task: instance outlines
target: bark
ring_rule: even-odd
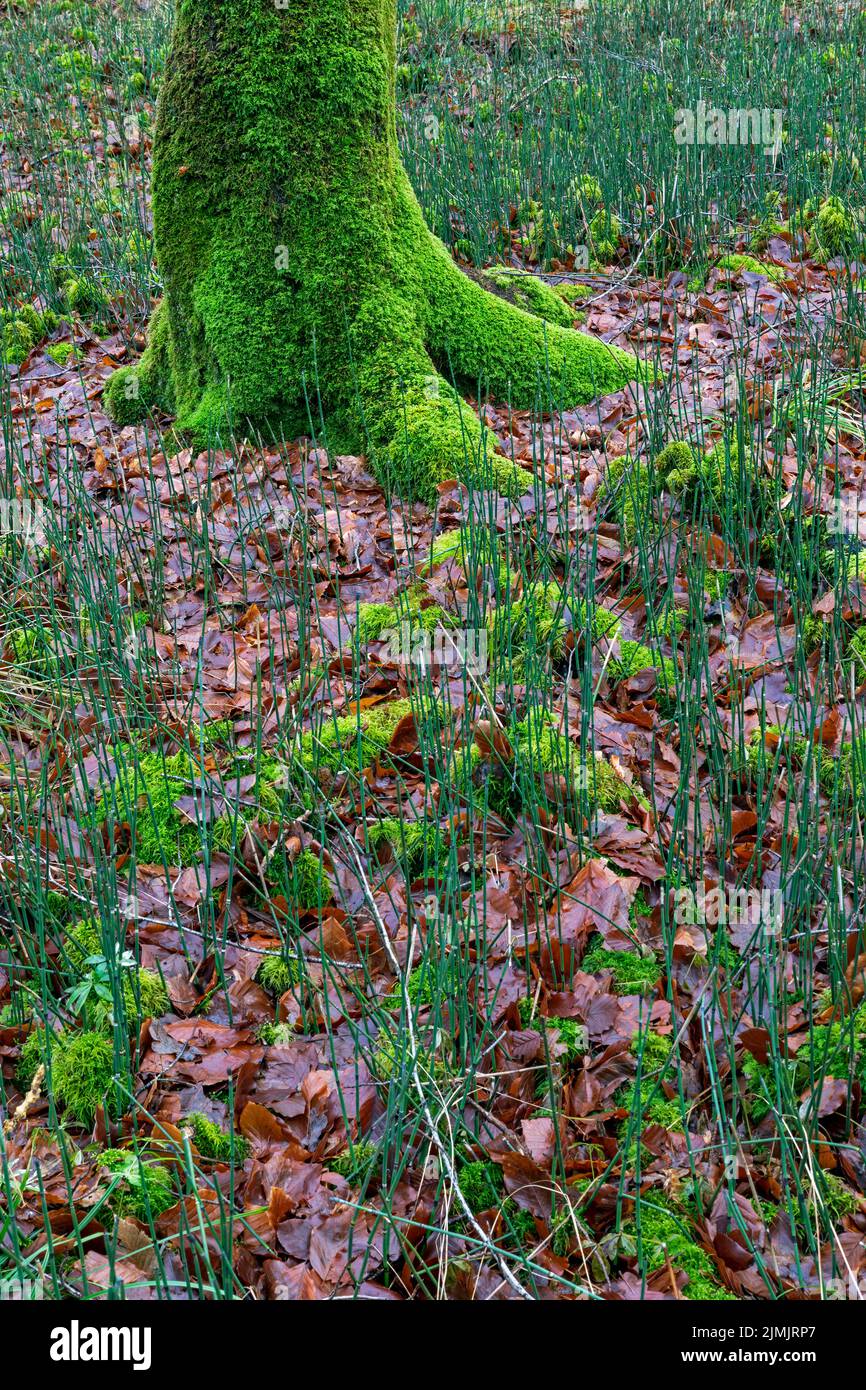
[[[473,475],[513,493],[526,486],[527,476],[491,452],[495,442],[441,374],[478,385],[518,408],[534,405],[541,380],[566,407],[618,389],[637,374],[635,358],[517,307],[459,271],[444,245],[430,233],[401,164],[396,135],[395,0],[286,0],[281,9],[271,0],[178,0],[175,29],[159,101],[154,148],[153,209],[156,250],[165,293],[151,320],[147,349],[137,366],[115,373],[105,390],[109,410],[120,423],[134,422],[156,407],[176,415],[178,426],[204,445],[233,431],[305,432],[308,403],[320,398],[336,429],[367,448],[382,482],[408,497],[429,497],[442,478]]]

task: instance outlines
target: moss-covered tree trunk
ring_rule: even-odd
[[[105,391],[109,409],[119,422],[133,421],[154,407],[168,411],[201,442],[227,437],[230,429],[290,430],[306,419],[306,403],[317,399],[368,448],[378,473],[406,495],[429,495],[437,480],[479,468],[491,439],[444,378],[483,383],[493,396],[521,408],[533,405],[541,375],[566,406],[619,388],[635,375],[635,359],[607,345],[526,312],[485,289],[456,266],[444,245],[430,233],[401,164],[396,135],[394,0],[178,0],[174,35],[160,96],[154,148],[153,205],[156,252],[166,291],[150,325],[148,347],[138,366],[116,373]],[[493,469],[502,484],[508,471],[502,458]]]

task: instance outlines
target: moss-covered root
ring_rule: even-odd
[[[550,314],[551,298],[525,293],[529,313],[463,274],[428,228],[400,163],[396,134],[395,66],[396,0],[223,0],[216,14],[211,0],[180,0],[159,103],[154,149],[153,206],[155,245],[166,292],[140,363],[113,376],[105,389],[106,406],[117,421],[131,424],[156,407],[176,413],[178,426],[202,445],[231,430],[295,431],[305,423],[308,400],[319,394],[342,439],[367,448],[383,483],[404,495],[431,498],[438,482],[455,475],[518,493],[530,479],[494,453],[495,440],[446,382],[464,380],[521,409],[548,403],[570,407],[617,389],[638,374],[635,358],[565,327],[567,313]]]

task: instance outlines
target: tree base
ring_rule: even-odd
[[[401,163],[396,139],[394,83],[396,8],[393,0],[223,0],[216,13],[211,0],[185,0],[179,6],[159,104],[154,149],[153,204],[155,243],[166,294],[151,323],[148,346],[137,368],[124,368],[106,384],[105,405],[119,424],[131,424],[157,409],[171,413],[194,445],[227,444],[233,431],[272,438],[290,421],[318,419],[320,410],[350,423],[384,487],[409,499],[432,500],[439,483],[454,476],[514,493],[529,485],[527,474],[496,454],[495,438],[461,400],[451,381],[519,409],[566,409],[618,390],[639,374],[635,357],[570,329],[568,307],[541,281],[465,275],[427,226]]]

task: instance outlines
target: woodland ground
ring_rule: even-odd
[[[333,453],[311,389],[309,439],[253,442],[194,457],[166,420],[118,431],[102,410],[102,385],[115,366],[135,359],[160,284],[152,253],[147,174],[170,7],[45,0],[0,6],[3,515],[0,598],[0,1277],[42,1280],[46,1296],[327,1298],[750,1298],[859,1293],[866,1259],[863,691],[866,668],[858,528],[866,451],[863,282],[866,14],[858,6],[667,0],[567,6],[426,0],[400,7],[400,140],[428,221],[464,266],[525,266],[568,288],[584,327],[654,363],[656,382],[560,415],[550,381],[531,415],[481,403],[503,450],[532,473],[533,490],[515,502],[445,483],[433,509],[387,501],[361,459]],[[678,111],[715,106],[782,113],[778,147],[677,143]],[[477,670],[452,656],[464,635],[487,646]]]

